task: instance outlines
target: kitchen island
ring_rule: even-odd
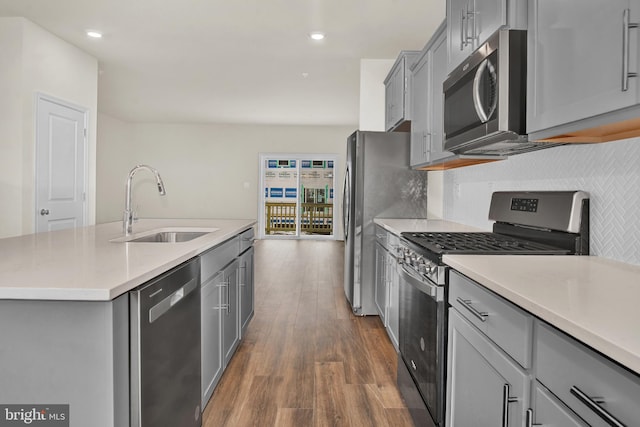
[[[69,404],[70,426],[129,426],[130,387],[129,291],[189,260],[233,238],[254,225],[254,220],[159,220],[141,220],[134,225],[134,234],[144,234],[150,230],[174,227],[218,230],[186,242],[170,243],[125,243],[111,241],[123,237],[122,222],[17,237],[0,240],[0,321],[0,404],[19,404],[28,409],[34,405]]]

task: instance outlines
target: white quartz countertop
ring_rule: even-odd
[[[481,232],[486,231],[477,228],[449,221],[442,220],[422,219],[403,219],[381,218],[375,218],[374,223],[379,225],[391,233],[398,235],[403,232]]]
[[[640,375],[640,311],[637,306],[640,299],[640,267],[592,256],[573,256],[445,255],[443,259],[446,264],[531,313]]]
[[[123,236],[122,222],[117,222],[79,228],[0,239],[0,299],[74,300],[101,301],[111,300],[191,258],[223,242],[254,225],[256,220],[192,219],[143,219],[133,224],[134,234],[158,228],[173,227],[216,228],[220,230],[186,242],[174,243],[116,243],[109,240]]]

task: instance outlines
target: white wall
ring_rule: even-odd
[[[505,190],[583,190],[589,192],[591,201],[590,230],[590,254],[640,265],[640,138],[599,144],[568,145],[515,156],[503,161],[445,171],[444,192],[444,215],[447,219],[487,229],[491,228],[491,222],[487,219],[491,192]]]
[[[122,217],[126,177],[132,167],[140,163],[149,164],[160,172],[166,186],[167,195],[160,198],[151,175],[143,171],[134,178],[134,205],[140,217],[179,218],[258,218],[259,153],[334,153],[338,155],[336,185],[336,191],[341,195],[346,151],[346,138],[354,131],[353,127],[236,125],[202,124],[164,124],[128,123],[100,114],[97,175],[97,223],[119,221]]]
[[[2,165],[8,167],[0,169],[0,237],[6,237],[34,232],[35,204],[35,142],[36,94],[40,92],[89,109],[88,150],[89,161],[88,170],[88,224],[95,222],[95,183],[98,63],[96,59],[23,18],[0,18],[0,54],[4,58],[0,63],[0,72],[3,95],[0,99],[0,109],[3,113],[0,128],[0,137],[3,153]]]
[[[0,237],[5,237],[21,234],[22,226],[22,147],[23,143],[22,128],[23,101],[21,92],[22,70],[22,20],[17,18],[0,18],[0,73],[0,128]]]
[[[360,94],[359,117],[359,130],[378,131],[385,131],[385,88],[384,81],[395,61],[394,59],[361,59],[360,64]]]

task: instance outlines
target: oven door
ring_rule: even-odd
[[[434,425],[442,427],[444,420],[444,379],[446,370],[445,361],[446,339],[446,305],[444,291],[444,287],[436,285],[425,278],[420,277],[400,263],[397,268],[400,276],[400,323],[399,340],[400,352],[405,365],[427,408]],[[414,414],[421,411],[412,411],[412,417],[416,418]],[[400,384],[401,389],[407,385]]]

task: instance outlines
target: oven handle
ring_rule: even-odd
[[[437,302],[444,301],[444,292],[443,288],[432,283],[427,279],[418,278],[416,274],[407,269],[403,264],[398,264],[399,268],[400,267],[398,271],[401,276],[407,283],[421,291],[429,296]]]

